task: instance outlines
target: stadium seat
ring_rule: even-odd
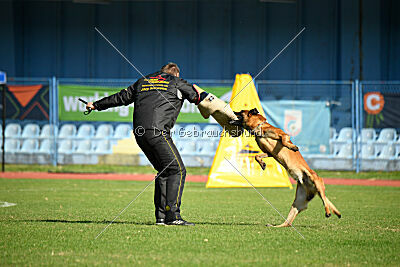
[[[24,138],[34,138],[39,136],[40,129],[38,125],[37,124],[29,123],[31,124],[27,124],[23,129],[21,137]]]
[[[94,126],[90,124],[82,124],[79,128],[75,137],[75,138],[80,139],[84,139],[93,137],[95,130]]]
[[[126,124],[119,124],[116,128],[114,132],[114,134],[113,138],[116,139],[121,139],[130,138],[130,137],[132,133],[132,127],[130,125]]]
[[[176,145],[178,146],[177,148],[181,154],[184,154],[191,155],[195,154],[196,150],[196,143],[195,141],[187,140],[182,140]]]
[[[111,144],[109,140],[101,140],[103,141],[98,141],[95,150],[94,148],[94,153],[97,154],[111,154],[112,152],[112,148]]]
[[[59,147],[58,148],[58,153],[65,154],[69,154],[73,152],[74,148],[74,144],[72,140],[66,139],[67,140],[62,140]]]
[[[4,148],[5,152],[10,153],[14,153],[19,151],[20,149],[20,141],[17,139],[6,139]]]
[[[46,139],[42,141],[40,145],[39,150],[38,152],[41,153],[46,154],[50,154],[54,152],[54,141],[49,139]]]
[[[72,154],[72,164],[94,164],[98,163],[98,161],[97,156],[92,154],[93,153],[92,146],[92,141],[90,140],[82,140],[77,143],[77,148]]]
[[[214,143],[215,142],[205,141],[201,141],[197,142],[197,148],[196,152],[201,155],[215,155],[216,149]]]
[[[219,139],[221,135],[223,128],[218,125],[208,125],[203,129],[203,133],[202,137],[208,139],[208,138],[215,139]]]
[[[178,124],[175,124],[173,128],[171,130],[171,136],[174,141],[175,141],[180,138],[183,138],[185,135],[185,128]]]
[[[394,142],[396,139],[396,130],[393,128],[384,128],[380,133],[378,139],[375,141],[379,143],[383,143]]]
[[[185,129],[185,134],[184,138],[196,139],[197,138],[201,137],[202,133],[202,131],[200,125],[194,124],[189,124],[184,127]]]
[[[336,139],[337,135],[336,129],[332,127],[330,127],[330,140],[332,140]]]
[[[378,158],[383,159],[395,159],[397,155],[397,153],[396,149],[394,145],[390,144],[383,147],[382,151],[379,153]]]
[[[83,154],[89,154],[92,150],[92,144],[91,140],[83,140],[78,142],[77,148],[74,152],[74,153]]]
[[[72,138],[75,137],[76,133],[76,129],[75,125],[71,124],[65,124],[61,127],[58,138],[64,139],[68,138]]]
[[[351,158],[353,154],[353,145],[350,143],[346,143],[348,144],[343,145],[340,149],[336,157],[339,158]]]
[[[341,142],[347,142],[352,141],[353,136],[353,132],[354,132],[352,128],[348,127],[345,127],[340,130],[338,137],[336,141]]]
[[[26,139],[23,143],[21,148],[19,152],[24,153],[33,153],[37,152],[39,144],[37,139]]]
[[[361,131],[361,137],[360,141],[363,143],[369,142],[370,141],[374,141],[376,138],[376,134],[375,129],[371,128],[363,128]]]
[[[43,126],[41,130],[39,138],[44,139],[50,138],[54,136],[53,127],[52,125],[48,124],[47,124]],[[58,131],[58,129],[57,128],[56,131],[56,135]]]
[[[13,123],[11,123],[7,125],[5,129],[5,137],[8,138],[16,138],[20,137],[21,133],[21,126],[19,124]]]
[[[114,130],[112,125],[110,124],[101,124],[97,129],[96,133],[94,138],[99,139],[106,139],[112,137],[113,133]]]
[[[373,144],[363,144],[361,150],[361,156],[359,156],[363,159],[368,159],[375,158],[376,156],[375,148]]]
[[[400,152],[400,134],[397,140],[394,144],[395,145],[398,152],[399,154]]]

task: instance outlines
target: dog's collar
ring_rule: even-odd
[[[257,136],[262,136],[262,132],[258,135],[256,134],[260,131],[260,127],[268,122],[267,121],[266,119],[265,121],[256,126],[254,130],[253,129],[253,133]]]

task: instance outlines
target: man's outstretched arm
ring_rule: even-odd
[[[135,84],[128,87],[128,88],[124,89],[119,92],[94,102],[88,102],[86,106],[87,111],[88,110],[99,110],[97,111],[105,110],[109,108],[114,107],[125,105],[125,106],[130,104],[135,101],[134,100],[134,94],[136,86],[136,82]]]

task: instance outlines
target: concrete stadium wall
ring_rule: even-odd
[[[48,77],[54,75],[58,77],[106,78],[137,78],[138,74],[94,31],[96,25],[144,73],[151,73],[169,60],[180,64],[183,76],[189,79],[232,79],[235,73],[248,72],[254,76],[304,25],[307,30],[258,79],[316,79],[338,80],[353,79],[380,80],[400,80],[400,17],[397,13],[400,8],[400,0],[362,0],[362,40],[360,50],[359,33],[359,1],[333,0],[299,0],[295,3],[269,3],[255,0],[241,1],[178,1],[118,2],[107,5],[80,4],[69,1],[16,1],[6,0],[0,2],[0,69],[8,72],[8,76],[29,77]],[[359,71],[360,51],[362,57],[362,75]]]

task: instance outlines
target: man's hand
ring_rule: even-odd
[[[86,109],[89,111],[95,110],[96,109],[94,105],[93,106],[93,102],[88,102],[86,106]]]
[[[205,91],[195,84],[193,84],[193,86],[198,92],[200,95],[202,92],[206,92]]]

